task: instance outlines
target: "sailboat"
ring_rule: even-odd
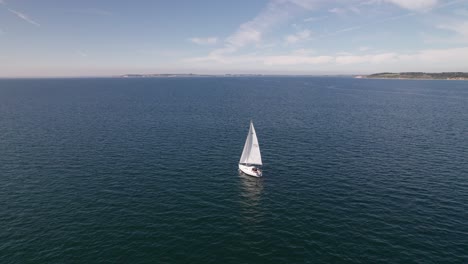
[[[238,168],[239,166],[239,171],[245,174],[256,177],[262,177],[262,172],[260,168],[262,165],[262,161],[257,137],[254,126],[252,121],[250,121],[250,126],[249,130],[244,147],[239,163]]]

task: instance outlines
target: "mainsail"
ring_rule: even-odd
[[[252,122],[251,120],[249,131],[239,163],[241,164],[262,165],[262,163],[259,145],[255,130]]]

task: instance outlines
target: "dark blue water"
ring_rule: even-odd
[[[0,80],[0,263],[468,263],[468,81],[444,81],[363,80],[347,78],[258,77],[254,78],[87,79]],[[264,177],[260,179],[238,176],[237,165],[247,133],[250,118],[254,120],[264,160]]]

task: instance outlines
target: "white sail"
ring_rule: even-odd
[[[259,145],[255,130],[252,122],[251,120],[249,131],[239,163],[241,164],[262,165],[262,163]]]

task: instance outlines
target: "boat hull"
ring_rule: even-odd
[[[254,166],[245,165],[239,164],[239,171],[247,175],[255,177],[260,177],[262,176],[262,172],[258,167]],[[254,168],[258,170],[256,171],[252,170],[255,169]]]

